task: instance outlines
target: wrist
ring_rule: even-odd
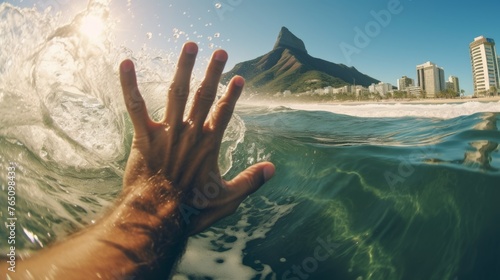
[[[188,237],[186,226],[179,211],[179,206],[181,202],[181,198],[177,191],[172,191],[167,188],[160,190],[143,186],[139,187],[129,186],[130,190],[122,197],[113,211],[106,216],[98,226],[99,238],[100,242],[121,251],[126,261],[142,274],[153,271],[163,270],[167,267],[172,267],[183,250]],[[147,186],[155,186],[148,181]]]

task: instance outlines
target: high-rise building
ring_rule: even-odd
[[[448,80],[449,87],[448,85],[447,88],[453,90],[453,92],[458,93],[460,93],[460,88],[459,81],[458,77],[454,76],[450,76]]]
[[[470,54],[472,67],[474,91],[474,95],[480,95],[489,94],[491,90],[496,89],[497,94],[500,87],[499,64],[499,60],[496,53],[494,40],[483,36],[480,36],[475,38],[473,42],[470,45]]]
[[[408,87],[413,86],[414,86],[414,80],[410,78],[406,77],[408,76],[403,76],[403,77],[397,80],[397,84],[398,88],[399,91],[403,91],[407,89]]]
[[[428,97],[435,97],[437,93],[443,92],[446,88],[445,80],[444,75],[444,69],[429,61],[423,64],[417,66],[417,77],[418,85],[426,95]]]

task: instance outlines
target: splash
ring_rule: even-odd
[[[189,240],[188,247],[186,252],[182,259],[177,272],[173,279],[177,280],[190,279],[189,277],[210,277],[214,279],[234,279],[235,275],[240,279],[271,279],[276,276],[271,267],[263,263],[259,260],[255,260],[251,265],[244,262],[244,252],[249,243],[253,241],[266,238],[266,236],[275,226],[278,221],[290,213],[296,205],[296,203],[292,203],[280,205],[264,197],[260,197],[246,200],[238,210],[237,217],[235,223],[225,227],[214,227],[203,233]],[[263,206],[259,208],[253,206],[254,203]],[[258,269],[254,268],[257,263]]]
[[[121,188],[121,181],[132,135],[131,124],[123,102],[117,71],[119,63],[126,58],[132,59],[136,65],[139,86],[143,94],[151,116],[157,120],[164,113],[165,95],[173,75],[176,54],[155,50],[145,47],[136,52],[114,43],[115,19],[111,18],[109,11],[109,1],[89,1],[87,8],[67,20],[63,19],[61,13],[54,13],[50,8],[41,13],[35,9],[21,8],[5,3],[0,4],[0,112],[0,164],[3,171],[10,161],[19,164],[18,217],[22,234],[19,238],[19,249],[32,250],[42,248],[48,243],[94,221],[115,199]],[[223,140],[220,159],[222,174],[232,168],[232,153],[244,137],[245,129],[242,120],[236,117],[231,120]],[[0,184],[6,182],[5,174],[0,174]],[[4,201],[5,192],[0,192],[0,200]],[[4,229],[0,229],[0,237],[5,235]],[[200,83],[195,76],[192,84]]]

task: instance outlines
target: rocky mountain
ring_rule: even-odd
[[[237,64],[233,69],[228,72],[223,74],[222,82],[226,82],[235,75],[242,75],[246,80],[246,88],[259,93],[269,93],[282,92],[289,89],[293,93],[297,93],[324,87],[329,86],[339,87],[345,85],[355,83],[366,87],[373,83],[378,83],[379,81],[358,71],[357,69],[341,64],[332,63],[309,55],[306,49],[304,42],[289,31],[286,27],[282,27],[272,51],[255,59]]]

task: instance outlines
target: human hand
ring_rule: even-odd
[[[217,103],[213,112],[209,111],[215,99],[220,78],[228,56],[224,50],[218,50],[214,52],[208,66],[204,80],[196,92],[193,104],[184,120],[184,112],[189,93],[191,76],[198,48],[195,43],[189,42],[183,46],[173,81],[169,89],[165,117],[159,122],[155,122],[150,119],[143,99],[138,89],[134,66],[130,60],[125,60],[120,66],[120,76],[125,102],[134,127],[134,137],[124,176],[124,192],[133,206],[142,211],[153,213],[161,219],[166,219],[165,215],[171,215],[172,211],[180,211],[186,226],[186,233],[195,234],[205,229],[218,220],[233,213],[242,201],[273,176],[275,169],[271,163],[264,162],[253,165],[228,182],[221,178],[218,163],[219,151],[224,132],[230,120],[236,103],[243,89],[244,79],[239,76],[234,77],[230,82],[224,95]]]
[[[166,115],[162,121],[154,122],[149,118],[144,100],[139,92],[133,63],[126,59],[120,66],[120,76],[125,102],[134,127],[134,137],[125,172],[123,194],[109,214],[91,226],[58,243],[54,244],[32,257],[22,260],[18,265],[18,276],[31,279],[34,275],[41,279],[121,279],[138,276],[142,279],[164,279],[169,276],[184,248],[188,235],[202,231],[218,220],[233,213],[244,198],[255,191],[273,175],[275,170],[271,163],[265,162],[251,166],[228,182],[221,178],[217,161],[222,138],[244,84],[243,77],[235,77],[230,81],[226,94],[217,102],[214,112],[209,111],[215,98],[221,73],[227,60],[227,53],[221,50],[215,51],[207,69],[206,76],[197,92],[187,118],[183,119],[185,106],[188,98],[191,74],[198,48],[195,43],[186,43],[181,53],[172,85],[169,89]],[[6,262],[1,262],[0,270],[7,271]]]

